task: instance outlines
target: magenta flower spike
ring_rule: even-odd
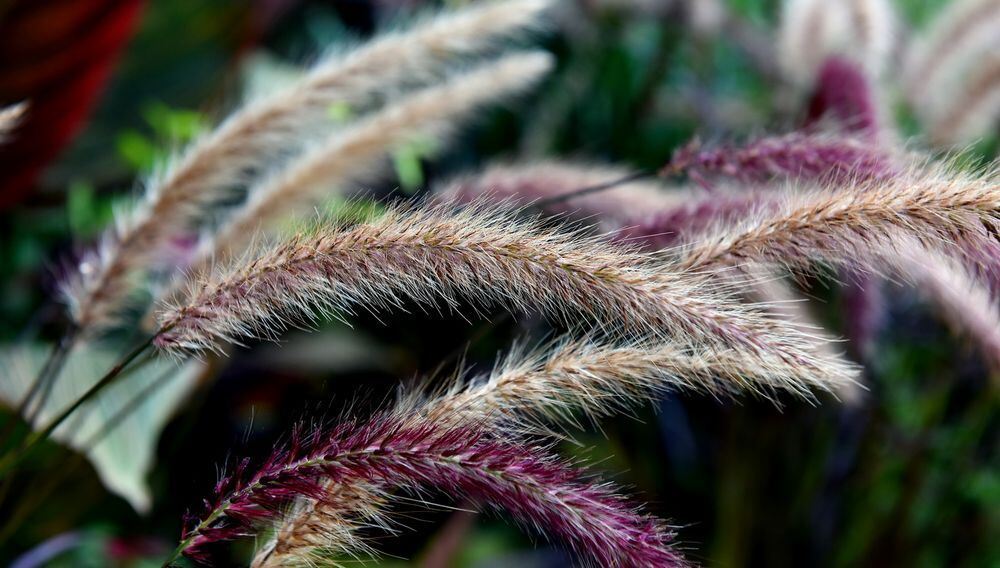
[[[240,462],[234,472],[219,482],[203,516],[189,521],[179,550],[192,559],[206,561],[208,545],[254,534],[261,524],[278,520],[291,501],[301,497],[337,504],[338,495],[327,488],[367,483],[389,489],[434,488],[459,499],[467,499],[482,508],[503,511],[519,523],[560,540],[592,565],[627,567],[679,567],[687,564],[670,546],[674,533],[656,518],[638,512],[606,484],[596,483],[539,448],[497,441],[470,425],[444,427],[412,416],[386,413],[364,422],[347,421],[328,432],[295,433],[287,447],[271,456],[255,474],[246,478],[247,462]]]
[[[814,91],[809,103],[807,118],[807,125],[812,125],[824,119],[835,119],[846,131],[873,139],[880,129],[880,122],[873,91],[864,70],[849,60],[837,57],[830,57],[823,64],[818,74]]]
[[[686,174],[707,189],[713,188],[712,179],[725,178],[749,184],[758,184],[780,179],[791,179],[801,181],[862,182],[888,179],[898,174],[889,155],[874,145],[858,138],[794,132],[786,135],[759,138],[743,145],[724,145],[704,148],[697,140],[678,149],[668,164],[661,169],[661,175]]]

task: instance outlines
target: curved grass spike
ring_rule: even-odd
[[[196,275],[211,267],[213,260],[237,255],[244,250],[255,232],[303,211],[311,211],[316,202],[331,191],[375,171],[397,145],[404,143],[418,135],[439,139],[456,129],[466,117],[485,105],[507,97],[532,85],[552,67],[551,57],[541,51],[508,56],[455,76],[443,84],[417,91],[348,127],[307,151],[282,171],[252,188],[248,200],[217,233],[207,238],[190,271]]]
[[[546,435],[567,425],[577,426],[578,414],[595,419],[625,411],[647,400],[653,400],[669,389],[694,389],[725,397],[744,390],[770,398],[778,391],[787,391],[811,400],[814,391],[844,391],[848,384],[814,384],[809,376],[794,381],[795,369],[767,374],[754,360],[744,358],[735,352],[693,352],[665,341],[635,339],[623,344],[605,344],[589,340],[566,339],[532,352],[515,349],[490,373],[465,381],[453,381],[443,387],[401,390],[397,409],[443,428],[473,424],[482,431],[507,432],[513,434]],[[260,548],[254,566],[281,566],[290,558],[305,560],[333,551],[339,555],[371,552],[359,535],[365,526],[388,527],[385,494],[373,487],[341,486],[324,490],[339,497],[336,502],[304,498],[296,501],[291,513],[282,517],[275,535]]]
[[[357,307],[375,313],[411,302],[424,307],[457,307],[462,301],[475,307],[500,306],[519,312],[533,309],[565,323],[587,322],[590,327],[613,333],[643,333],[672,338],[684,344],[732,349],[756,358],[763,367],[791,364],[819,378],[842,369],[813,355],[814,340],[753,306],[740,305],[723,287],[702,276],[680,272],[671,264],[577,233],[561,232],[515,219],[512,213],[472,207],[452,213],[441,207],[392,209],[374,221],[346,228],[321,226],[311,233],[303,233],[231,264],[216,276],[193,287],[186,299],[159,312],[159,324],[171,329],[157,337],[156,346],[167,352],[213,349],[251,337],[270,338],[289,326],[306,326],[324,316],[348,314]]]
[[[956,0],[942,6],[926,28],[910,42],[902,62],[903,93],[921,114],[932,114],[942,104],[953,98],[955,84],[963,71],[967,71],[971,62],[996,48],[997,37],[996,30],[1000,22],[1000,3],[995,0]]]
[[[641,402],[655,399],[668,390],[690,390],[707,392],[715,396],[729,396],[748,391],[772,400],[778,391],[790,392],[797,396],[812,398],[814,391],[834,392],[844,387],[848,382],[817,382],[815,377],[798,375],[800,370],[790,366],[781,371],[763,368],[753,359],[744,357],[735,351],[693,350],[665,341],[639,339],[613,344],[590,340],[566,339],[533,351],[513,350],[491,373],[425,394],[419,391],[403,395],[402,407],[415,409],[436,423],[496,420],[529,426],[534,423],[571,422],[576,411],[594,419],[622,412]],[[842,375],[850,376],[850,365],[846,365]]]
[[[769,263],[802,268],[815,260],[853,264],[878,272],[880,260],[898,236],[916,239],[929,248],[961,252],[981,250],[993,241],[1000,214],[1000,183],[994,170],[978,174],[964,174],[949,168],[918,168],[890,180],[854,186],[835,186],[828,190],[788,193],[779,207],[751,217],[736,226],[721,227],[681,252],[680,265],[690,270],[708,270],[746,262]]]
[[[491,2],[434,18],[405,32],[387,34],[343,56],[334,54],[321,61],[302,80],[272,96],[248,103],[184,152],[175,162],[148,181],[144,203],[119,221],[117,228],[105,236],[101,248],[81,261],[77,275],[66,283],[64,291],[75,321],[84,333],[94,333],[114,324],[128,297],[133,279],[147,267],[170,239],[189,230],[206,213],[206,209],[235,188],[248,183],[247,172],[259,172],[262,161],[272,160],[309,138],[308,134],[316,131],[331,104],[366,102],[373,94],[409,83],[431,81],[452,58],[488,50],[499,40],[519,33],[538,23],[539,16],[549,3],[545,0],[513,0],[505,2]]]
[[[388,413],[363,422],[347,422],[326,433],[319,431],[293,437],[290,447],[273,455],[253,476],[241,479],[246,462],[231,476],[220,481],[205,514],[190,523],[168,564],[183,554],[194,559],[206,559],[208,545],[256,533],[260,526],[274,521],[293,499],[300,496],[337,505],[339,495],[330,488],[372,484],[388,489],[435,488],[455,498],[469,500],[479,508],[499,510],[526,527],[560,541],[593,566],[637,567],[642,566],[677,567],[687,564],[670,546],[674,533],[659,520],[638,512],[607,485],[594,482],[540,448],[498,441],[472,425],[446,427],[412,415]]]
[[[669,163],[662,168],[661,175],[686,174],[706,188],[712,188],[711,179],[719,176],[738,180],[747,183],[762,183],[779,179],[791,179],[803,181],[827,181],[837,183],[860,183],[890,179],[899,173],[893,157],[878,146],[859,138],[821,134],[794,133],[760,138],[741,145],[723,145],[705,148],[696,140],[677,150]]]
[[[540,207],[549,213],[563,215],[575,220],[593,221],[603,228],[614,229],[620,221],[672,204],[677,200],[668,188],[655,180],[634,180],[614,184],[613,190],[579,194],[591,188],[599,187],[635,176],[634,172],[618,167],[549,160],[525,164],[499,164],[490,166],[481,171],[461,175],[443,184],[432,193],[436,199],[458,203],[476,203],[486,200],[515,208]]]

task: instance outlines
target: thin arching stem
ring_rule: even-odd
[[[49,437],[55,429],[84,404],[93,398],[116,380],[129,364],[145,352],[152,344],[159,332],[147,339],[126,355],[99,380],[67,408],[49,422],[45,428],[31,435],[17,451],[0,461],[0,476],[16,465],[40,443]]]
[[[70,352],[76,344],[79,328],[73,324],[65,333],[53,350],[32,386],[32,389],[21,403],[18,414],[24,413],[26,421],[31,424],[44,407],[51,393]],[[33,409],[29,410],[31,399],[40,388],[41,392]]]
[[[584,196],[605,191],[630,182],[649,177],[655,176],[657,172],[651,171],[640,171],[615,180],[592,186],[574,190],[561,194],[547,198],[535,201],[530,204],[535,207],[542,208],[552,205],[561,203]]]

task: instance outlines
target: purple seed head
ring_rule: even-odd
[[[758,192],[736,195],[703,195],[675,206],[634,221],[616,233],[616,240],[637,244],[648,250],[659,250],[682,244],[695,236],[723,223],[735,223],[757,211],[773,207],[774,203]]]
[[[832,119],[847,131],[863,137],[874,138],[877,134],[879,127],[879,118],[873,92],[868,78],[863,69],[850,60],[838,57],[829,57],[823,64],[818,74],[814,91],[809,103],[807,117],[807,124],[812,125],[826,119]]]
[[[678,149],[670,161],[661,171],[661,175],[686,174],[702,185],[711,188],[710,179],[727,178],[749,184],[757,184],[784,179],[808,182],[864,182],[888,179],[898,174],[890,155],[873,144],[858,138],[794,132],[790,134],[759,138],[742,145],[724,145],[706,148],[697,140]]]
[[[384,413],[366,422],[346,422],[329,431],[296,431],[288,445],[270,456],[254,474],[247,476],[247,462],[242,462],[216,485],[214,499],[206,503],[205,512],[186,526],[184,555],[196,560],[206,560],[208,545],[254,534],[261,523],[273,522],[294,498],[336,499],[324,493],[326,484],[370,483],[389,489],[432,487],[481,506],[505,512],[523,525],[537,528],[562,541],[593,564],[604,566],[684,566],[684,560],[669,547],[674,533],[657,519],[638,512],[606,485],[589,480],[576,469],[547,454],[543,449],[498,441],[474,427],[442,427],[416,418]]]

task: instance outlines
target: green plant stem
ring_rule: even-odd
[[[96,383],[67,408],[47,424],[45,428],[31,435],[21,447],[11,455],[6,456],[0,463],[0,475],[5,474],[27,456],[37,445],[50,436],[52,432],[74,412],[116,380],[125,368],[134,360],[149,348],[159,333],[158,332],[147,339],[124,357]]]
[[[32,383],[29,389],[12,414],[5,422],[0,435],[0,439],[7,440],[16,426],[18,418],[22,417],[30,425],[43,407],[60,372],[68,354],[76,340],[78,329],[74,324],[65,331],[59,342],[54,345],[48,357]],[[32,412],[28,412],[32,402],[41,391],[41,397]]]
[[[32,411],[28,409],[29,397],[34,396],[31,392],[22,403],[23,407],[18,413],[26,412],[26,421],[31,424],[44,407],[51,393],[70,352],[76,344],[79,328],[73,324],[63,336],[60,342],[56,345],[32,386],[33,391],[41,388],[41,393]]]

